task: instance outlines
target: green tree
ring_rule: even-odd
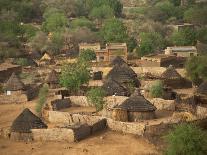
[[[166,140],[168,144],[168,149],[167,147],[166,154],[169,155],[192,155],[203,155],[207,154],[207,133],[198,127],[192,124],[182,124],[177,126],[166,136]]]
[[[133,51],[137,46],[137,40],[135,38],[131,37],[127,40],[127,47],[129,52],[133,52]]]
[[[198,28],[197,35],[197,39],[203,43],[207,43],[207,27],[203,27],[199,29]]]
[[[74,29],[82,27],[86,27],[90,29],[90,30],[94,30],[95,28],[95,24],[94,26],[93,21],[92,23],[89,19],[82,17],[83,18],[79,18],[72,20],[70,24],[73,29]]]
[[[89,90],[86,95],[89,102],[90,102],[95,106],[97,111],[99,111],[103,109],[103,106],[105,102],[104,101],[105,91],[101,88],[94,88],[90,90]]]
[[[88,82],[90,78],[90,72],[89,67],[87,63],[83,61],[79,61],[76,63],[70,64],[66,64],[62,67],[61,71],[60,80],[60,84],[68,89],[72,91],[78,91],[81,85],[84,84],[88,83]]]
[[[96,55],[94,51],[89,49],[85,49],[87,50],[81,50],[79,57],[80,60],[86,61],[90,62],[88,61],[96,60]]]
[[[102,37],[103,37],[106,42],[125,42],[128,38],[126,28],[122,22],[120,20],[116,19],[110,19],[106,21],[103,27],[102,27],[100,32]]]
[[[49,89],[47,84],[44,84],[42,88],[40,89],[38,97],[38,101],[35,108],[37,113],[40,115],[43,107],[46,102],[47,98],[48,90]]]
[[[150,96],[154,98],[159,98],[163,96],[163,83],[162,82],[158,80],[159,81],[157,81],[154,83],[152,85],[149,90]]]
[[[164,47],[165,43],[162,36],[158,33],[154,32],[150,33],[141,33],[140,36],[140,45],[137,51],[139,56],[142,56],[150,54],[157,51],[158,50],[162,49]]]
[[[185,65],[185,68],[187,72],[187,76],[194,82],[194,84],[198,85],[203,81],[201,80],[206,80],[207,78],[207,62],[206,64],[207,57],[205,56],[196,56],[198,57],[193,57],[189,58]]]
[[[196,41],[196,31],[194,29],[190,28],[186,28],[184,29],[183,29],[179,31],[173,33],[170,38],[173,44],[179,46],[194,45],[195,45]]]

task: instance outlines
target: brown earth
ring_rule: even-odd
[[[88,138],[77,143],[57,142],[34,142],[30,143],[20,142],[16,142],[0,138],[0,155],[47,155],[88,155],[147,155],[154,155],[160,154],[154,146],[148,142],[143,138],[137,137],[133,135],[127,135],[107,130],[92,136]],[[0,128],[7,127],[11,125],[11,123],[18,115],[24,108],[29,107],[34,113],[35,101],[34,102],[30,102],[26,104],[22,104],[0,105]]]

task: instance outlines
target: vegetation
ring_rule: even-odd
[[[19,65],[24,66],[28,66],[29,64],[28,60],[25,58],[17,58],[15,61],[16,64]]]
[[[158,98],[162,97],[164,92],[163,91],[163,83],[160,81],[155,81],[157,82],[153,83],[149,90],[150,96],[154,98]]]
[[[190,59],[186,62],[185,67],[185,68],[187,72],[187,76],[192,80],[194,84],[199,85],[202,81],[207,79],[207,62],[206,64],[207,57],[205,56],[197,56],[199,57],[194,57],[188,58]]]
[[[104,103],[105,103],[103,99],[104,99],[105,93],[103,89],[101,88],[94,88],[88,91],[86,96],[87,96],[88,101],[92,103],[96,108],[97,111],[99,111],[103,109],[103,107]]]
[[[42,88],[40,89],[38,97],[38,101],[35,108],[37,113],[40,114],[41,114],[42,109],[44,105],[45,104],[47,99],[48,89],[49,89],[47,84],[44,84]]]
[[[89,49],[85,50],[82,50],[79,56],[79,59],[85,61],[90,62],[88,61],[96,60],[96,55],[94,51]]]
[[[168,143],[168,147],[166,151],[166,155],[188,155],[186,154],[193,155],[202,155],[207,154],[207,133],[202,130],[198,127],[192,124],[183,124],[175,127],[175,129],[169,133],[166,137],[166,139]]]

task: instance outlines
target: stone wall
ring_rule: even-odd
[[[158,109],[156,110],[164,110],[175,111],[175,101],[173,100],[166,100],[159,98],[155,98],[151,99],[147,99]]]
[[[207,116],[207,107],[197,106],[196,111],[196,115],[200,118],[206,118]]]
[[[0,104],[11,104],[15,103],[17,104],[24,103],[28,101],[28,96],[27,98],[26,92],[12,92],[12,95],[0,95]]]

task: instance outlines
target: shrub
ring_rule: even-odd
[[[17,58],[15,61],[16,64],[22,66],[28,66],[29,64],[28,60],[25,58]]]
[[[169,133],[166,137],[166,141],[168,142],[168,147],[166,151],[166,155],[203,155],[207,154],[207,134],[198,127],[192,124],[183,124],[175,127],[175,129]]]
[[[163,93],[163,83],[160,81],[156,81],[150,88],[149,93],[150,91],[150,96],[154,98],[157,98],[162,97]]]
[[[88,101],[92,103],[96,108],[97,111],[99,111],[103,109],[104,102],[103,98],[104,100],[105,93],[103,89],[101,88],[96,88],[89,90],[87,93],[87,97]]]
[[[38,96],[38,101],[35,108],[36,108],[36,112],[39,114],[41,114],[41,111],[43,107],[46,102],[46,98],[48,93],[48,89],[49,89],[47,84],[44,84],[42,88],[40,90]]]
[[[87,50],[81,50],[81,52],[79,58],[80,59],[84,61],[89,61],[96,60],[96,55],[94,51],[89,49],[85,49]]]

